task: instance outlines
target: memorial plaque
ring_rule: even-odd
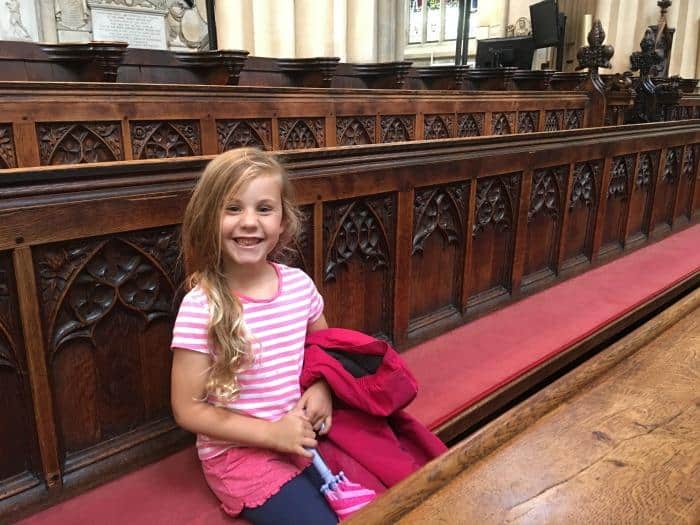
[[[159,49],[168,49],[165,24],[165,13],[156,13],[139,10],[127,10],[92,6],[93,39],[97,41],[124,41],[134,48]]]

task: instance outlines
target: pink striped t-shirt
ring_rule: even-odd
[[[252,366],[239,374],[240,396],[226,407],[239,413],[271,421],[278,420],[294,407],[301,395],[299,381],[303,360],[304,345],[308,324],[316,321],[323,312],[323,300],[311,279],[301,270],[272,262],[278,276],[278,291],[271,299],[259,300],[239,295],[243,309],[243,319],[253,347],[254,361]],[[210,353],[208,338],[209,309],[206,294],[198,287],[194,287],[183,299],[173,329],[172,348],[181,348],[204,353]],[[200,433],[197,439],[198,455],[202,461],[218,456],[237,444],[213,439]]]

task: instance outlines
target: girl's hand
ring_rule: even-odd
[[[320,435],[324,435],[328,433],[331,427],[332,421],[332,398],[330,388],[325,380],[321,379],[310,386],[304,393],[295,407],[301,409],[309,419],[313,427]]]
[[[280,419],[272,423],[271,442],[270,447],[280,452],[287,453],[292,453],[311,458],[312,454],[306,449],[316,447],[317,443],[312,425],[308,417],[302,411],[295,407],[294,409]]]

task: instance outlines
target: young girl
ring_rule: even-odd
[[[172,400],[173,415],[180,426],[197,434],[197,448],[207,482],[230,516],[241,515],[255,524],[330,524],[338,521],[319,490],[322,482],[310,465],[308,448],[316,446],[315,432],[326,434],[331,426],[331,396],[327,385],[319,380],[301,395],[299,383],[306,334],[328,326],[323,315],[323,301],[312,280],[300,270],[271,262],[269,256],[282,250],[298,231],[298,211],[292,202],[290,181],[280,164],[269,154],[246,147],[224,153],[209,163],[195,188],[184,217],[182,231],[183,251],[190,289],[180,307],[173,333]]]

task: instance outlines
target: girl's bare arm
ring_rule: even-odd
[[[240,445],[273,449],[282,452],[295,453],[309,457],[310,453],[306,449],[317,445],[311,423],[301,410],[294,410],[278,421],[272,422],[235,413],[224,408],[216,407],[204,401],[207,376],[210,364],[209,355],[183,349],[174,349],[171,379],[171,404],[175,420],[181,427],[195,433],[202,433],[215,439],[234,442]]]

